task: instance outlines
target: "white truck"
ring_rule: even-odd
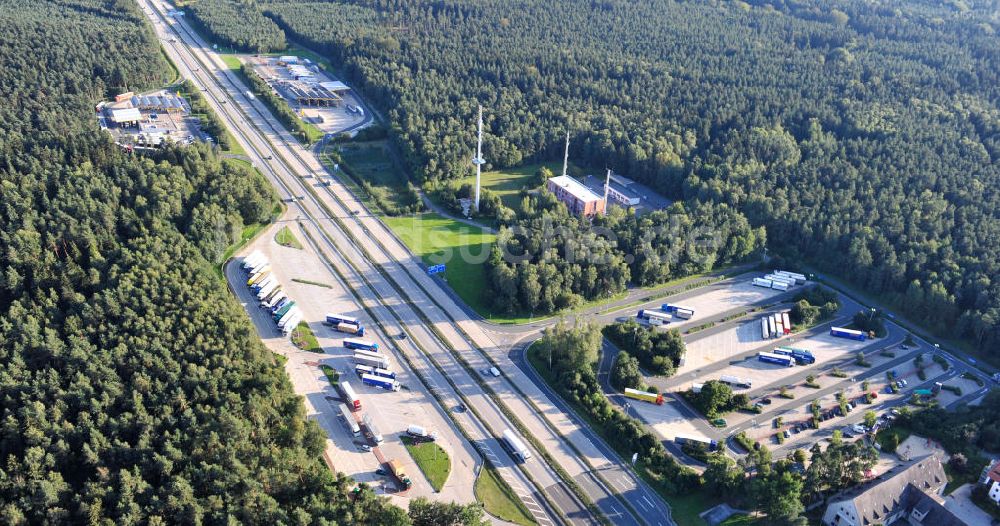
[[[407,427],[406,432],[409,436],[416,438],[425,440],[434,441],[438,438],[437,432],[432,432],[428,431],[425,427],[417,425],[411,425]]]

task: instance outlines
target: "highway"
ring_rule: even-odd
[[[476,378],[477,370],[496,364],[478,344],[495,345],[479,326],[463,315],[459,321],[451,315],[462,310],[452,303],[443,310],[434,298],[448,295],[430,293],[441,287],[426,276],[418,262],[383,224],[370,214],[336,181],[328,186],[314,185],[305,180],[323,169],[316,158],[298,146],[255,100],[248,100],[216,57],[205,52],[206,46],[178,20],[164,19],[164,23],[174,27],[180,40],[166,47],[177,63],[184,63],[184,72],[199,80],[208,92],[206,97],[228,124],[238,130],[237,135],[286,198],[292,199],[306,219],[306,229],[328,246],[322,248],[353,289],[359,291],[372,310],[387,306],[389,312],[376,317],[390,324],[394,318],[400,333],[409,335],[400,346],[410,345],[412,353],[424,353],[475,413],[480,414],[495,438],[505,428],[515,428],[515,417],[610,519],[618,524],[642,524],[627,509],[596,471],[578,453],[581,446],[597,452],[594,463],[601,467],[611,464],[594,445],[570,441],[553,423],[566,427],[557,414],[541,416],[537,400],[529,399],[506,378]],[[550,466],[536,459],[521,467],[537,488],[549,496],[572,523],[592,523],[594,519]],[[650,524],[668,524],[659,519]],[[221,88],[229,84],[229,94]],[[213,74],[204,72],[206,65]],[[619,479],[616,488],[623,486]]]
[[[516,328],[491,325],[469,311],[440,280],[427,275],[421,261],[335,177],[328,173],[313,151],[302,147],[274,118],[259,100],[246,98],[246,88],[204,41],[181,20],[165,17],[166,4],[145,0],[157,29],[164,30],[164,48],[185,75],[204,88],[206,99],[230,128],[257,167],[261,169],[299,216],[311,242],[326,260],[329,271],[356,293],[358,307],[367,311],[381,328],[379,335],[449,407],[466,406],[470,410],[453,417],[483,455],[499,466],[503,478],[516,489],[539,523],[595,524],[597,520],[566,482],[568,476],[613,523],[671,525],[669,506],[612,450],[524,364],[522,345],[555,319]],[[535,457],[523,465],[514,464],[496,438],[508,427],[524,434]],[[630,308],[627,303],[645,299],[655,293],[635,289],[617,310],[593,311],[597,320],[611,319]],[[479,372],[496,365],[503,373],[497,378]],[[678,299],[700,292],[680,293]]]
[[[214,57],[198,57],[187,41],[195,38],[176,21],[162,16],[163,6],[148,2],[150,16],[172,26],[179,26],[179,31],[165,35],[165,48],[182,72],[203,87],[206,98],[243,146],[251,158],[274,183],[279,192],[305,220],[305,229],[318,240],[317,247],[331,262],[331,271],[346,280],[350,288],[359,294],[361,301],[391,334],[413,333],[417,329],[423,329],[420,334],[406,340],[385,339],[395,345],[397,351],[408,355],[414,363],[425,363],[428,386],[453,407],[464,405],[470,408],[453,417],[472,439],[477,448],[497,466],[501,475],[519,495],[540,524],[562,523],[560,516],[550,508],[541,491],[556,493],[559,489],[557,478],[538,462],[533,463],[535,473],[529,474],[531,467],[515,465],[496,438],[510,423],[489,397],[481,390],[477,392],[468,377],[456,379],[452,373],[426,355],[419,341],[428,346],[440,347],[429,330],[417,321],[416,313],[396,297],[396,302],[387,301],[368,285],[364,275],[352,267],[344,253],[358,255],[358,250],[342,250],[333,240],[338,231],[333,218],[320,205],[302,185],[302,178],[282,162],[271,162],[279,153],[258,129],[247,122],[245,111],[261,111],[244,98],[236,98],[222,88],[218,77],[227,77],[228,73]],[[565,490],[562,495],[569,501],[563,505],[572,512],[581,508]],[[457,381],[465,380],[465,391]]]

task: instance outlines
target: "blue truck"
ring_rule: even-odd
[[[795,365],[796,361],[793,357],[769,352],[762,352],[764,351],[758,353],[758,360],[765,363],[780,365],[787,367],[791,367]]]
[[[811,352],[806,350],[787,347],[779,347],[771,351],[775,354],[783,355],[792,357],[800,365],[807,365],[815,363],[816,359]]]
[[[366,340],[351,338],[346,338],[343,342],[345,348],[353,350],[361,350],[374,352],[378,352],[379,348],[377,343]]]
[[[861,331],[839,327],[832,327],[830,331],[831,336],[861,341],[865,341],[867,339],[867,335]]]
[[[661,310],[672,315],[677,318],[684,319],[690,319],[694,315],[695,311],[690,308],[678,305],[666,304],[662,304]]]
[[[400,389],[400,385],[398,381],[391,379],[369,374],[365,374],[361,376],[363,384],[373,387],[379,388],[392,391],[397,391]]]

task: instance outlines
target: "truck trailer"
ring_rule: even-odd
[[[342,322],[333,327],[336,331],[349,334],[360,336],[364,336],[365,330],[363,326],[356,324]]]
[[[660,405],[662,405],[664,401],[662,393],[651,393],[644,391],[628,388],[627,387],[624,391],[625,396],[629,398],[640,400]]]
[[[742,378],[736,376],[730,375],[722,375],[719,380],[720,382],[730,386],[731,387],[739,389],[749,389],[752,387],[752,383],[750,379]]]
[[[656,310],[648,309],[638,310],[637,318],[644,320],[653,325],[661,325],[672,320],[672,315]]]
[[[361,409],[361,402],[353,388],[347,380],[339,383],[345,402],[352,411],[356,411]]]
[[[830,331],[830,335],[836,337],[851,339],[859,341],[864,341],[867,339],[867,335],[861,331],[839,327],[832,327]]]
[[[296,306],[296,302],[292,301],[288,301],[283,304],[280,308],[273,313],[273,317],[275,321],[279,320],[291,309]]]
[[[276,279],[268,285],[264,287],[257,291],[257,299],[262,300],[271,294],[279,285]]]
[[[509,429],[505,429],[502,434],[503,441],[506,446],[514,457],[521,462],[524,462],[531,458],[531,453],[517,435]]]
[[[795,280],[796,284],[801,284],[806,282],[807,280],[806,276],[802,274],[782,270],[778,270],[774,272],[774,274],[786,276]]]
[[[248,286],[252,286],[256,283],[264,279],[270,275],[270,267],[271,266],[267,265],[260,271],[251,275],[248,280],[247,283]]]
[[[327,324],[335,326],[339,324],[344,323],[356,325],[360,325],[359,319],[352,317],[348,316],[339,314],[326,314],[325,318]]]
[[[352,338],[348,338],[343,341],[344,347],[353,350],[362,350],[372,352],[377,352],[379,348],[377,343],[367,340]]]
[[[761,329],[762,339],[771,339],[771,333],[769,327],[768,319],[766,317],[761,319]]]
[[[752,285],[765,288],[771,288],[773,282],[765,278],[754,278],[752,281]]]
[[[342,403],[338,406],[345,421],[345,423],[348,428],[355,437],[360,436],[360,426],[349,408],[348,408],[347,404]]]
[[[695,313],[693,309],[679,305],[663,304],[660,309],[680,319],[691,319]]]
[[[781,315],[783,323],[784,333],[786,335],[790,334],[792,325],[791,325],[789,313],[787,312],[782,312]]]
[[[382,377],[371,374],[364,374],[362,377],[362,383],[369,386],[391,391],[399,391],[401,386],[399,382],[392,379]]]
[[[374,355],[371,353],[361,353],[356,351],[353,357],[355,364],[367,365],[376,368],[388,368],[390,365],[387,357],[380,355]]]
[[[281,301],[287,299],[287,295],[283,290],[279,288],[263,301],[261,306],[269,310],[275,306]]]
[[[414,425],[410,425],[405,432],[410,436],[419,439],[431,441],[435,441],[438,437],[437,432],[429,431],[424,426]]]
[[[390,470],[397,479],[403,485],[405,489],[409,489],[412,485],[412,481],[405,472],[401,462],[395,459],[387,461]]]
[[[800,365],[807,365],[815,363],[816,360],[813,354],[808,350],[786,347],[778,347],[773,350],[772,353],[792,357]]]
[[[783,291],[787,291],[789,287],[789,285],[788,284],[777,281],[773,281],[772,284],[771,288],[775,290]]]
[[[796,362],[793,357],[763,351],[758,353],[758,360],[762,362],[780,365],[788,367],[794,366]]]
[[[717,441],[700,437],[677,435],[674,440],[678,445],[691,444],[700,444],[706,447],[710,451],[715,451],[718,447]]]
[[[269,274],[268,276],[252,285],[251,288],[254,292],[258,292],[266,287],[269,287],[277,281],[273,275]]]
[[[264,258],[263,254],[259,251],[256,250],[242,260],[241,265],[244,270],[248,270],[259,263]]]
[[[378,444],[384,442],[384,437],[378,430],[375,426],[370,415],[366,413],[362,416],[362,420],[372,440]]]

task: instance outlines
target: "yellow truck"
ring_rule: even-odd
[[[401,462],[395,459],[393,459],[388,461],[389,468],[395,477],[403,484],[406,489],[408,489],[412,486],[412,482],[406,473]]]

